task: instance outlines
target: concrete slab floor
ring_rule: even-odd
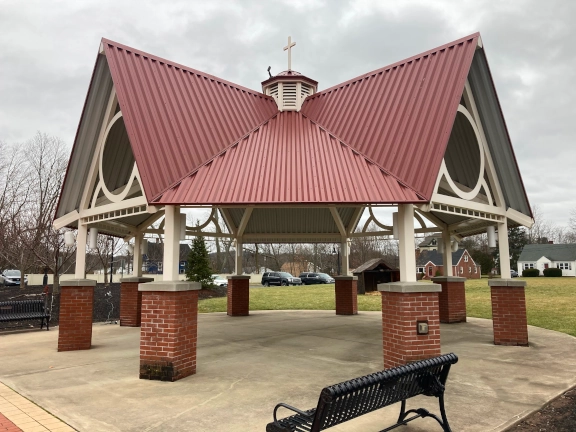
[[[249,317],[229,317],[224,313],[203,314],[199,316],[198,374],[174,383],[138,380],[139,358],[139,329],[100,324],[94,324],[92,350],[57,353],[57,329],[0,335],[0,381],[80,431],[264,431],[276,403],[282,401],[303,409],[315,407],[322,387],[382,369],[381,312],[362,312],[355,316],[336,316],[333,311],[253,311]],[[448,380],[446,398],[448,419],[454,431],[501,431],[572,386],[576,384],[576,338],[564,334],[533,327],[529,327],[530,347],[505,347],[492,345],[492,321],[470,318],[468,323],[441,326],[442,353],[455,352],[460,360],[452,369]],[[395,422],[400,408],[396,405],[330,429],[336,431],[378,431]],[[418,419],[401,429],[407,432],[435,431],[440,429],[433,419]],[[414,408],[422,406],[438,413],[436,399],[422,397],[410,400],[408,406]]]

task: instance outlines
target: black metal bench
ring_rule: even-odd
[[[432,417],[437,421],[445,432],[451,432],[446,416],[444,404],[444,395],[445,385],[451,365],[458,361],[457,355],[451,353],[437,357],[382,371],[326,387],[321,392],[317,407],[306,411],[300,410],[284,403],[277,404],[273,412],[274,422],[267,424],[266,432],[314,432],[321,431],[401,401],[401,409],[397,423],[381,431],[385,432],[421,417]],[[433,396],[439,399],[441,418],[422,408],[406,410],[406,400],[418,395]],[[277,412],[280,407],[287,408],[297,414],[280,420],[277,419]]]
[[[44,300],[13,300],[0,302],[0,322],[32,320],[39,319],[41,320],[41,330],[43,327],[46,321],[47,332],[49,329],[49,322],[50,314],[45,309],[45,305]]]

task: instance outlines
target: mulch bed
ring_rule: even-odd
[[[95,285],[94,294],[93,322],[104,322],[108,321],[115,322],[119,321],[120,299],[120,283],[115,283],[110,285],[99,284]],[[0,286],[0,301],[14,300],[43,299],[43,286],[29,286],[22,289],[19,287],[8,287]],[[52,295],[52,287],[50,287],[50,292],[48,295],[48,306],[51,310],[50,326],[58,325],[59,320],[60,298],[58,294]],[[33,321],[11,322],[4,322],[0,323],[0,332],[21,329],[31,329],[39,327],[39,319],[38,322]],[[199,299],[203,299],[217,297],[225,297],[227,294],[227,287],[216,287],[212,289],[203,289],[199,291]]]
[[[558,397],[517,425],[509,429],[510,432],[563,432],[576,431],[576,387],[574,387]]]

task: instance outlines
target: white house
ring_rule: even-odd
[[[535,268],[539,269],[541,273],[548,268],[561,268],[563,276],[576,276],[576,244],[531,244],[525,246],[518,260],[518,271],[521,275],[522,270],[531,268]]]

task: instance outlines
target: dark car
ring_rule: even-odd
[[[303,284],[307,285],[318,284],[328,284],[336,282],[332,277],[324,273],[307,272],[300,274],[300,278]]]
[[[301,285],[302,283],[301,279],[293,276],[289,273],[285,272],[265,272],[262,277],[262,285],[266,286],[275,285],[279,286],[296,285]]]

